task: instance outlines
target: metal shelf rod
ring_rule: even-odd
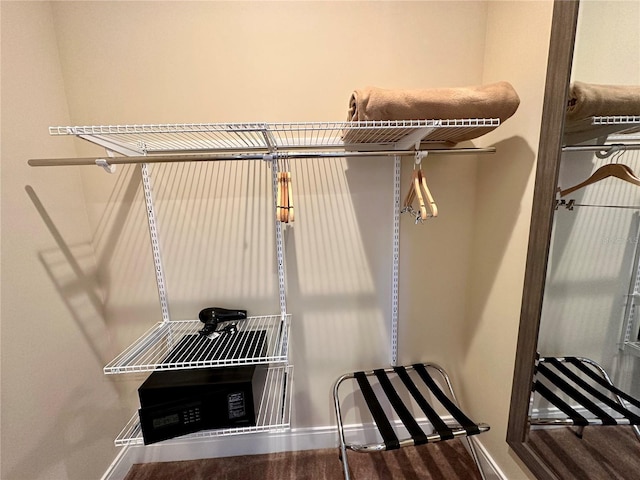
[[[161,163],[184,162],[215,161],[256,160],[270,160],[274,154],[253,154],[221,155],[207,154],[199,155],[144,156],[118,157],[110,157],[106,158],[96,157],[46,159],[28,159],[28,164],[35,167],[46,166],[71,166],[96,165],[98,161],[104,160],[109,164],[115,165],[120,164]],[[446,155],[461,154],[474,154],[495,153],[495,147],[485,148],[458,148],[454,149],[412,150],[359,151],[325,152],[282,152],[278,154],[291,159],[343,158],[413,155],[417,152],[426,152],[430,155],[442,154]]]

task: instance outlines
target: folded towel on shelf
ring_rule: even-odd
[[[579,121],[589,117],[598,116],[633,116],[640,115],[640,86],[612,85],[604,85],[592,84],[575,81],[570,86],[566,117],[567,122]]]
[[[455,88],[403,89],[388,89],[369,87],[355,90],[350,97],[348,113],[348,121],[423,120],[443,120],[489,118],[499,118],[502,123],[514,114],[521,101],[510,83],[503,81],[485,85]],[[461,132],[461,136],[448,139],[451,144],[483,135],[497,127],[481,127],[471,131]]]
[[[592,117],[640,116],[640,86],[624,85],[610,85],[592,84],[576,81],[570,85],[566,111],[564,132],[566,143],[580,143],[598,137],[605,137],[610,134],[617,133],[633,133],[640,131],[636,125],[627,123],[619,124],[614,123],[599,125],[593,125]]]

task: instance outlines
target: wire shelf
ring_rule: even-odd
[[[214,340],[210,340],[197,334],[204,325],[198,320],[180,320],[159,322],[155,325],[111,362],[104,367],[104,374],[113,374],[159,370],[198,368],[222,366],[235,366],[266,363],[285,363],[287,359],[287,341],[291,315],[252,316],[237,322],[238,333],[230,336],[221,336]]]
[[[211,430],[206,430],[178,437],[177,440],[184,440],[252,433],[284,431],[290,429],[291,403],[292,397],[291,393],[293,366],[282,366],[278,367],[270,367],[267,371],[265,386],[262,393],[256,417],[256,426],[240,427]],[[135,413],[114,441],[115,446],[144,445],[138,414]],[[164,440],[164,443],[176,440]]]
[[[640,124],[640,115],[632,116],[626,115],[624,116],[597,116],[593,117],[592,122],[593,125],[626,125],[631,124],[632,126]]]
[[[634,140],[629,137],[626,138],[623,136],[637,133],[640,127],[640,115],[612,115],[610,116],[593,116],[577,121],[570,122],[565,126],[564,145],[575,145],[595,139],[604,139],[621,141]]]
[[[412,148],[416,141],[431,143],[450,143],[460,136],[477,130],[483,133],[500,125],[500,119],[419,120],[384,121],[328,122],[273,123],[218,123],[96,126],[61,126],[48,128],[51,135],[74,135],[127,156],[162,154],[181,154],[215,152],[270,152],[288,150],[328,149],[335,148],[340,149],[373,151],[387,148],[398,149]]]

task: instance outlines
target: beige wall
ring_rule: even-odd
[[[516,115],[497,130],[482,138],[481,143],[493,143],[498,150],[495,156],[482,159],[478,166],[476,208],[466,313],[465,337],[466,345],[463,356],[464,398],[475,415],[484,419],[493,427],[482,441],[509,479],[521,479],[526,477],[505,441],[525,264],[528,239],[535,168],[538,145],[553,2],[489,2],[487,38],[483,77],[484,83],[500,78],[509,78],[521,97],[521,105]]]
[[[481,146],[496,144],[500,153],[484,158],[438,156],[423,165],[441,212],[438,218],[419,227],[402,218],[400,361],[431,360],[447,367],[471,412],[494,427],[484,442],[510,478],[524,478],[504,443],[525,251],[552,2],[477,2],[65,2],[3,5],[3,243],[3,366],[3,478],[83,478],[99,476],[115,453],[111,441],[135,409],[135,388],[141,379],[103,377],[101,368],[109,356],[160,319],[137,169],[126,166],[111,176],[96,168],[34,169],[25,167],[25,158],[75,155],[72,144],[46,136],[47,125],[128,123],[343,120],[351,90],[369,84],[387,87],[463,86],[504,79],[512,82],[523,100],[519,112],[494,134],[476,142]],[[388,160],[297,161],[292,166],[298,214],[294,227],[286,232],[289,310],[293,315],[294,427],[320,427],[333,424],[329,395],[332,382],[343,371],[389,364],[392,166]],[[153,170],[172,318],[195,318],[199,309],[212,303],[243,304],[254,314],[276,312],[267,167],[260,163],[162,167]],[[39,253],[52,250],[64,281],[73,263],[82,260],[80,271],[98,285],[85,295],[103,311],[94,317],[68,298],[77,290],[56,289],[60,276],[48,277]],[[65,384],[23,353],[27,326],[12,319],[37,317],[50,316],[41,357],[56,364],[55,375],[70,374]],[[25,194],[24,185],[33,185],[67,244],[85,248],[66,257]],[[50,396],[42,382],[24,382],[25,371],[46,378],[59,391],[55,409],[33,416],[24,399]],[[100,417],[71,415],[97,395]],[[19,119],[27,128],[12,127],[18,141],[8,141],[7,119]],[[55,427],[66,429],[76,442],[56,443]],[[92,459],[86,470],[63,467],[79,459]],[[35,435],[26,438],[16,432],[28,420]],[[26,243],[16,229],[41,230]],[[56,444],[54,451],[39,448],[39,462],[29,463],[38,446]],[[80,156],[97,150],[74,144]],[[27,46],[41,55],[20,55]],[[19,437],[27,449],[6,440]],[[16,151],[7,169],[8,148]]]
[[[69,117],[50,4],[38,2],[2,2],[2,147],[2,307],[2,425],[2,478],[13,480],[98,478],[117,452],[112,443],[123,413],[116,385],[105,380],[101,372],[105,361],[112,355],[102,310],[103,297],[96,284],[96,266],[79,171],[72,169],[38,170],[26,166],[27,159],[44,155],[64,157],[77,155],[72,143],[49,138],[47,131],[49,124],[69,121]]]
[[[640,5],[636,2],[613,0],[603,0],[596,2],[586,2],[580,6],[573,63],[571,75],[572,80],[598,84],[637,85],[640,81],[640,32],[636,27],[640,21]]]

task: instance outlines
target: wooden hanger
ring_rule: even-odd
[[[293,196],[292,189],[291,172],[287,170],[286,174],[287,196],[288,218],[288,222],[294,222],[294,215]]]
[[[417,195],[419,199],[420,216],[423,220],[427,218],[427,214],[426,209],[422,195],[418,187],[416,190],[416,186],[420,187],[420,182],[417,176],[417,170],[414,169],[412,176],[411,183],[403,204],[404,210],[410,212],[414,212],[413,207],[413,203]]]
[[[409,212],[415,212],[417,218],[419,213],[419,217],[422,221],[429,217],[427,210],[428,205],[432,217],[436,217],[438,214],[437,206],[429,189],[424,175],[421,168],[421,157],[416,153],[416,162],[412,176],[411,184],[403,205],[403,210]],[[417,197],[420,212],[414,210],[412,204]]]
[[[277,183],[276,206],[276,220],[282,222],[283,220],[283,207],[282,209],[283,201],[283,191],[282,186],[283,188],[282,177],[282,172],[278,172],[277,179]]]
[[[615,177],[638,186],[640,186],[640,180],[627,165],[619,163],[611,163],[598,168],[588,179],[572,187],[559,191],[560,197],[565,196],[587,186],[598,182],[609,177]]]
[[[287,210],[287,195],[288,191],[286,185],[286,173],[281,171],[278,174],[277,204],[276,211],[276,216],[278,221],[285,223],[287,223],[288,219]]]
[[[437,217],[438,213],[437,206],[431,193],[427,185],[426,179],[423,174],[421,169],[418,169],[418,176],[420,180],[422,188],[427,199],[427,203],[433,217]]]
[[[287,167],[287,171],[279,171],[278,174],[277,195],[276,212],[276,219],[283,223],[289,223],[294,221],[294,213],[292,189],[291,174]]]

